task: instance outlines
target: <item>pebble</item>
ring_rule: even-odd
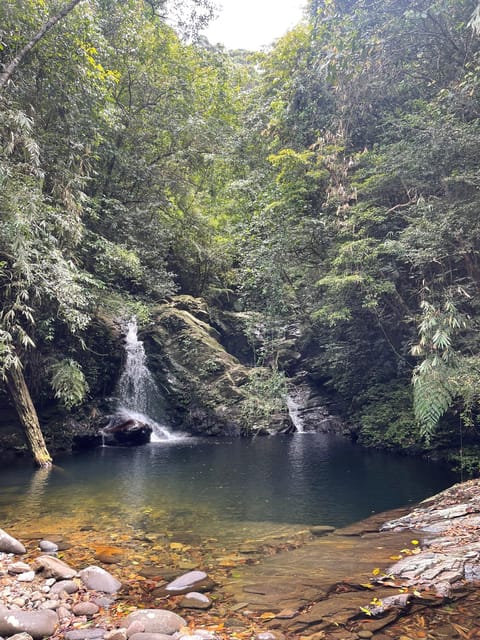
[[[64,634],[65,640],[95,640],[98,638],[103,638],[106,631],[106,629],[102,628],[87,628],[83,629],[77,629],[70,631],[68,631]]]
[[[104,635],[104,640],[127,640],[127,636],[126,629],[115,629],[108,632]]]
[[[62,592],[66,592],[68,594],[72,594],[78,592],[79,587],[76,581],[70,580],[62,580],[57,582],[56,583],[54,579],[54,583],[51,587],[50,592],[52,594],[58,594]]]
[[[367,640],[373,637],[373,633],[369,630],[361,630],[357,632],[358,638]]]
[[[94,615],[99,612],[99,607],[95,603],[91,602],[80,602],[73,606],[72,611],[76,616],[85,616],[90,617]]]
[[[16,562],[11,565],[10,565],[8,569],[8,573],[13,574],[20,574],[31,571],[31,567],[26,563],[22,562]]]
[[[17,576],[17,580],[20,582],[33,582],[33,581],[35,577],[35,572],[33,571],[27,571],[29,572],[22,573]]]
[[[207,609],[212,606],[212,602],[209,597],[201,593],[195,592],[188,592],[180,602],[179,606],[183,608],[203,609]]]
[[[40,606],[41,609],[48,609],[55,610],[60,606],[60,602],[57,600],[45,600]]]
[[[39,542],[39,547],[42,552],[49,553],[56,553],[59,549],[58,545],[48,540],[43,540]]]

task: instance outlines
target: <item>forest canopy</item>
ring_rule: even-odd
[[[0,373],[14,396],[24,375],[36,400],[56,398],[69,411],[96,396],[96,367],[84,361],[89,323],[101,312],[117,313],[126,308],[147,316],[150,306],[178,293],[205,298],[212,307],[255,313],[266,339],[259,356],[263,363],[290,376],[290,364],[277,357],[283,343],[294,335],[308,375],[332,398],[338,411],[357,428],[360,441],[374,446],[413,447],[421,436],[434,444],[458,430],[458,419],[474,433],[478,413],[479,159],[480,62],[479,9],[475,0],[309,0],[304,21],[263,52],[230,51],[213,46],[197,34],[214,9],[206,0],[164,3],[139,0],[75,0],[71,2],[16,0],[0,5],[0,292]]]

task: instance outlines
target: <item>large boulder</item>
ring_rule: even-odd
[[[26,632],[34,639],[52,636],[58,623],[58,617],[56,613],[50,610],[34,611],[11,610],[4,606],[0,606],[0,636],[11,636],[18,633]]]
[[[122,414],[118,414],[113,416],[109,425],[102,430],[104,438],[104,443],[109,445],[134,446],[147,444],[150,440],[153,429],[150,425],[130,416]]]

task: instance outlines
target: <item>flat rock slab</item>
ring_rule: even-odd
[[[32,564],[33,569],[38,572],[41,572],[43,577],[48,578],[50,577],[61,580],[66,579],[71,579],[77,575],[77,571],[58,558],[50,556],[41,556],[36,558]]]
[[[337,628],[363,615],[361,608],[367,608],[373,599],[395,594],[398,590],[378,585],[369,589],[358,586],[372,583],[374,570],[386,571],[391,562],[391,556],[396,556],[402,548],[410,544],[413,535],[408,531],[379,533],[374,533],[340,536],[337,530],[334,535],[317,538],[300,548],[272,556],[253,566],[238,567],[235,572],[238,577],[226,586],[227,592],[235,602],[244,604],[246,608],[260,612],[271,611],[278,614],[285,609],[296,611],[306,611],[291,618],[277,617],[269,623],[272,628],[277,628],[287,633],[300,633],[306,635]],[[385,620],[393,621],[399,614],[400,609],[395,607],[392,613],[387,612]],[[370,531],[373,527],[372,521],[368,521],[364,530]],[[385,520],[378,516],[377,526]],[[388,622],[378,622],[380,628]]]
[[[389,569],[388,573],[393,575],[406,586],[411,586],[419,590],[433,590],[439,597],[450,597],[456,588],[464,582],[478,581],[480,575],[480,479],[457,484],[434,496],[425,500],[407,514],[384,523],[382,529],[386,531],[401,531],[407,529],[415,533],[415,537],[422,538],[422,544],[408,553]]]
[[[313,629],[317,632],[332,627],[342,626],[351,620],[359,616],[361,609],[370,601],[372,596],[367,592],[357,591],[355,592],[341,593],[315,604],[309,611],[298,616],[288,622],[288,631],[295,633],[302,633],[306,632],[311,633]],[[380,599],[391,595],[391,590],[387,589],[375,593],[376,597]]]

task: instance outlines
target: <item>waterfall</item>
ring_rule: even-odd
[[[126,325],[125,349],[126,353],[126,361],[118,385],[118,405],[116,414],[148,424],[152,427],[153,431],[151,441],[156,441],[177,439],[179,436],[171,433],[165,425],[161,424],[164,412],[162,405],[162,395],[146,363],[146,356],[143,342],[138,339],[138,329],[136,319],[132,318]]]
[[[300,402],[290,394],[288,394],[286,400],[288,412],[291,420],[295,428],[298,433],[305,433],[304,424],[303,420],[301,416],[301,411],[304,405]]]

